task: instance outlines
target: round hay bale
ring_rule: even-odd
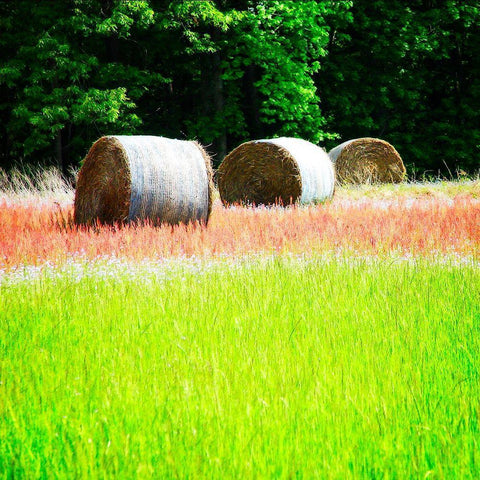
[[[335,178],[333,165],[325,151],[321,148],[307,141],[296,138],[283,137],[274,139],[265,139],[247,142],[240,145],[227,155],[218,169],[218,186],[221,199],[225,205],[237,203],[262,205],[320,202],[332,197],[334,192]]]
[[[394,147],[389,143],[383,140],[374,138],[360,138],[347,141],[339,145],[330,151],[329,155],[335,166],[337,179],[339,183],[352,183],[356,184],[365,183],[398,183],[404,180],[406,172],[402,159]]]
[[[196,221],[207,223],[211,211],[213,191],[213,173],[209,156],[197,142],[177,140],[152,136],[105,136],[96,141],[88,152],[78,176],[74,205],[74,220],[77,225],[110,224],[149,220],[154,226],[164,223],[175,224]]]

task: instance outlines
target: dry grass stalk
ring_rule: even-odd
[[[383,183],[397,183],[402,182],[405,178],[406,171],[402,160],[399,154],[393,146],[384,140],[373,138],[360,138],[347,141],[339,145],[330,151],[329,155],[335,166],[336,171],[337,181],[342,184]]]
[[[274,139],[253,141],[242,144],[227,155],[218,170],[218,184],[221,200],[226,205],[238,203],[244,204],[269,205],[277,204],[286,205],[298,202],[303,203],[319,202],[328,199],[333,195],[335,182],[333,166],[325,151],[312,143],[300,139],[283,137]]]
[[[7,172],[0,167],[0,201],[4,201],[9,204],[13,202],[20,202],[26,204],[30,203],[39,204],[49,203],[53,197],[58,202],[62,204],[70,204],[73,198],[73,191],[72,180],[75,175],[73,170],[68,178],[62,174],[58,168],[52,167],[41,168],[21,167],[16,167]]]
[[[211,211],[213,190],[213,173],[209,156],[197,142],[176,140],[151,136],[106,136],[96,141],[88,153],[78,176],[74,207],[74,222],[79,225],[110,224],[138,221],[147,221],[155,225],[164,223],[175,224],[196,221],[207,223]]]

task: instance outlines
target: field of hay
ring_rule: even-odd
[[[20,178],[0,191],[0,476],[4,478],[82,477],[93,478],[291,478],[476,478],[479,470],[480,399],[480,184],[478,180],[338,188],[332,201],[316,206],[280,208],[223,208],[217,199],[208,226],[138,227],[79,229],[72,225],[73,191],[57,179],[29,184]]]

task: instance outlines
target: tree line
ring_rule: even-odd
[[[475,171],[480,167],[480,7],[476,0],[352,0],[299,1],[221,0],[214,1],[112,0],[70,0],[54,1],[10,0],[0,3],[0,167],[7,168],[19,161],[29,164],[55,163],[65,171],[78,164],[94,140],[105,134],[151,134],[183,139],[197,139],[208,148],[217,166],[227,152],[245,140],[283,135],[300,137],[329,148],[351,138],[370,136],[382,138],[395,145],[411,173]]]

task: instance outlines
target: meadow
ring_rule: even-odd
[[[76,229],[71,223],[71,190],[60,184],[53,190],[3,191],[0,201],[0,477],[9,478],[479,478],[480,390],[479,367],[480,335],[480,189],[478,180],[380,187],[339,188],[333,201],[317,206],[286,208],[223,208],[217,200],[208,226],[139,227]]]

